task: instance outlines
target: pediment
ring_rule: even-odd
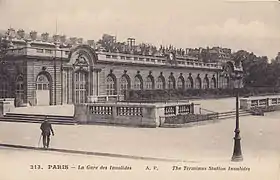
[[[83,66],[81,67],[85,66],[89,66],[89,64],[86,58],[87,57],[81,56],[83,55],[78,55],[78,57],[76,59],[75,63],[72,65],[77,66]]]
[[[93,49],[87,46],[79,45],[81,46],[77,46],[71,49],[71,51],[69,55],[69,60],[70,58],[68,65],[75,66],[93,66],[96,61],[97,61],[97,57]]]

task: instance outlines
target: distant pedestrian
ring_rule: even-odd
[[[44,148],[48,148],[49,147],[50,139],[51,132],[54,137],[54,133],[51,123],[48,121],[47,116],[44,121],[41,125],[40,128],[42,132],[41,134],[43,137],[43,144]]]

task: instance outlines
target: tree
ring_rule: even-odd
[[[106,49],[106,51],[111,51],[111,52],[115,50],[116,46],[115,47],[116,43],[116,37],[111,35],[105,34],[103,34],[102,39],[100,39],[97,43],[101,45],[102,47]]]
[[[268,63],[268,59],[266,56],[258,57],[253,53],[248,52],[243,50],[240,50],[235,53],[233,53],[232,57],[236,64],[237,65],[240,63],[242,63],[244,75],[244,82],[245,86],[250,87],[256,87],[271,86],[276,82],[270,80],[274,79],[273,80],[275,79],[275,75],[274,71],[275,71],[274,67],[272,66]]]

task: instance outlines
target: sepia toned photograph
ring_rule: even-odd
[[[168,180],[172,179],[255,180],[280,180],[280,75],[280,1],[212,0],[175,0],[171,1],[161,0],[79,0],[0,0],[0,180],[25,180],[132,179],[155,179]]]

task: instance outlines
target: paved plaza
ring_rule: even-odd
[[[226,161],[230,159],[232,151],[235,122],[234,118],[201,125],[194,123],[192,127],[182,128],[137,128],[109,126],[91,125],[54,125],[55,135],[52,139],[51,144],[52,148],[66,149],[110,153],[115,154],[130,155],[171,159],[176,159],[184,161],[198,161],[219,160]],[[264,117],[251,116],[240,118],[241,125],[242,148],[245,160],[250,157],[257,158],[268,156],[278,156],[280,149],[280,143],[276,143],[280,133],[279,129],[280,125],[279,112],[267,113]],[[0,143],[5,144],[21,145],[28,146],[37,147],[40,134],[39,124],[23,123],[0,122]]]
[[[16,108],[10,111],[10,113],[29,114],[45,114],[49,115],[66,116],[73,116],[75,112],[74,109],[74,105],[66,104],[66,105],[46,106],[36,106],[22,107]],[[209,99],[205,100],[205,99],[192,100],[190,101],[196,104],[199,104],[201,108],[212,111],[217,112],[222,112],[231,111],[235,110],[235,98],[224,98],[220,99]]]
[[[196,103],[194,104],[199,104],[201,108],[212,111],[217,112],[226,112],[235,110],[235,97],[229,97],[231,98],[227,98],[211,99],[203,99],[193,100],[192,102]]]
[[[187,178],[202,179],[206,178],[211,179],[279,179],[280,147],[278,140],[280,136],[280,112],[273,112],[260,116],[249,116],[240,118],[241,136],[241,142],[244,161],[239,163],[234,163],[230,162],[233,150],[233,142],[235,123],[235,118],[200,124],[193,124],[189,127],[179,128],[140,128],[94,125],[53,125],[55,131],[55,135],[51,141],[51,148],[84,151],[96,153],[96,155],[86,155],[67,153],[63,153],[55,151],[41,151],[35,150],[0,147],[1,170],[4,170],[4,180],[12,180],[31,175],[32,179],[45,179],[61,177],[67,177],[67,179],[79,179],[80,176],[88,178],[102,177],[102,179],[112,179],[116,176],[122,178],[133,177],[134,180],[140,177],[168,179],[174,178],[179,179],[182,177]],[[32,147],[38,147],[38,142],[40,135],[40,124],[24,123],[0,122],[0,144],[18,145]],[[78,165],[79,164],[95,164],[100,165],[105,164],[109,166],[110,164],[129,165],[134,168],[130,172],[116,171],[105,172],[99,171],[78,171],[74,169],[67,170],[67,174],[63,171],[31,171],[29,168],[30,163],[47,165],[57,163]],[[208,171],[201,173],[197,171],[191,172],[180,171],[176,173],[172,170],[173,165],[202,166],[242,166],[251,168],[250,173],[241,172],[229,172],[225,173],[221,171],[215,173]],[[147,165],[160,167],[159,171],[151,172],[144,170]],[[230,103],[226,107],[227,101],[222,102],[220,100],[220,105],[227,109],[231,108]],[[17,170],[17,174],[10,173],[15,167]],[[151,160],[153,158],[160,160]]]
[[[22,107],[18,107],[10,111],[10,113],[27,114],[31,114],[40,115],[45,114],[49,115],[62,116],[73,116],[74,114],[74,105],[70,104],[66,104],[64,105],[46,106],[36,106]]]

